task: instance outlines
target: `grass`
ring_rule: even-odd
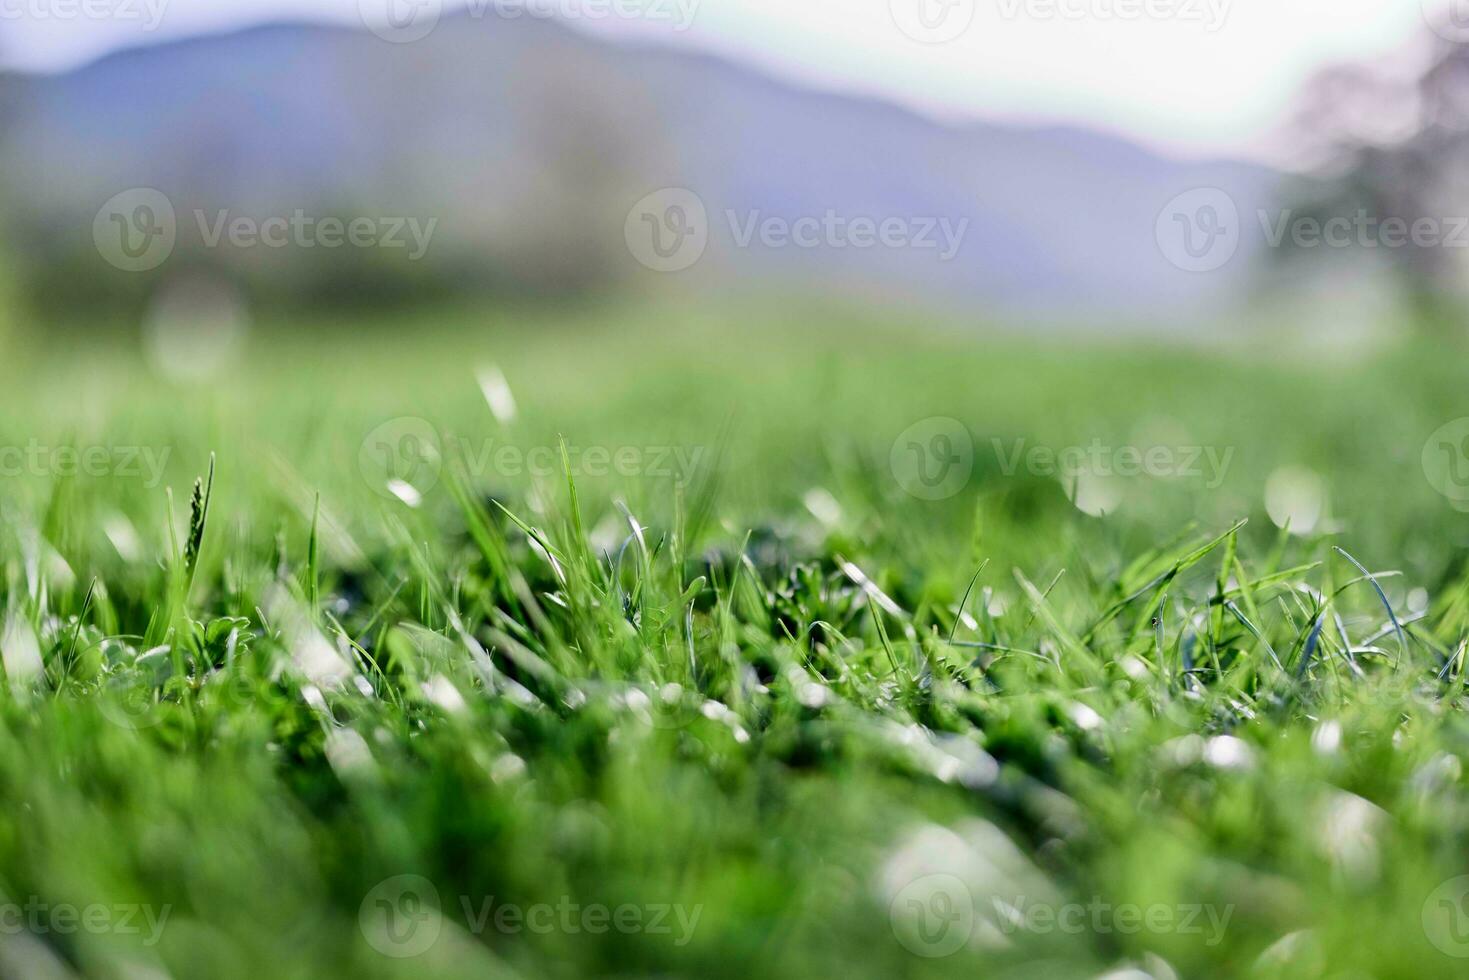
[[[158,379],[127,339],[7,340],[0,442],[46,460],[0,478],[4,690],[0,706],[0,974],[33,976],[1095,976],[1131,968],[1152,976],[1457,977],[1468,949],[1464,673],[1469,607],[1464,517],[1431,488],[1420,457],[1429,434],[1464,412],[1458,357],[1405,345],[1348,358],[1270,348],[1145,348],[912,328],[819,308],[641,309],[499,317],[463,311],[328,330],[264,323],[223,373],[191,384]],[[1048,472],[1028,451],[1093,446],[1174,449],[1172,474],[1091,482]],[[1314,472],[1324,493],[1316,527],[1283,533],[1264,506],[1291,497],[1290,467]],[[934,495],[903,462],[959,462],[961,475]],[[56,447],[105,450],[106,472],[69,474]],[[1212,448],[1219,472],[1192,472],[1181,456]]]

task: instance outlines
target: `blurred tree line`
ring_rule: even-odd
[[[1336,65],[1314,76],[1300,97],[1289,140],[1305,167],[1305,174],[1291,182],[1286,201],[1294,219],[1345,219],[1353,225],[1355,246],[1365,237],[1372,268],[1390,283],[1424,328],[1445,327],[1461,314],[1469,295],[1469,230],[1462,226],[1469,222],[1469,46],[1431,34],[1400,56],[1372,63]],[[1303,262],[1324,257],[1319,247],[1312,256],[1289,242],[1275,251],[1287,269],[1298,270]],[[1410,229],[1387,246],[1383,245],[1382,223],[1393,218],[1397,230]],[[1410,230],[1419,221],[1424,234]],[[1339,250],[1326,261],[1343,259]]]

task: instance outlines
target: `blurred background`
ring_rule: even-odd
[[[1284,310],[1291,327],[1345,337],[1404,329],[1450,323],[1465,280],[1465,136],[1469,129],[1469,19],[1451,3],[1297,0],[755,0],[5,0],[0,6],[0,161],[5,283],[12,313],[25,322],[137,325],[201,317],[226,338],[261,310],[384,310],[432,301],[590,305],[642,295],[809,295],[1021,325],[1188,331]]]
[[[30,650],[97,649],[81,679],[137,691],[178,722],[123,734],[59,687],[46,712],[0,712],[0,792],[20,817],[0,833],[0,894],[119,895],[178,905],[153,971],[121,969],[110,952],[60,946],[102,976],[1460,976],[1469,915],[1446,951],[1425,925],[1425,899],[1466,864],[1459,722],[1469,617],[1469,0],[0,0],[0,584]],[[665,692],[668,681],[746,712],[744,742],[704,709],[712,735],[658,741],[524,718],[451,728],[382,716],[375,698],[334,718],[369,735],[335,757],[313,702],[280,696],[270,598],[285,588],[345,638],[478,691],[460,643],[510,648],[494,623],[554,663],[562,644],[538,619],[522,624],[494,597],[512,567],[604,676]],[[967,768],[976,755],[916,755],[915,733],[933,727],[1026,775],[992,796],[1016,842],[1075,896],[1216,901],[1240,911],[1220,945],[1177,934],[1022,939],[993,958],[911,956],[890,916],[913,868],[1009,868],[1004,835],[899,837],[913,822],[955,824],[978,806]],[[388,962],[358,925],[363,895],[409,870],[437,879],[444,895],[694,895],[710,905],[688,949],[600,940],[445,941],[430,960]],[[160,630],[182,615],[261,693],[243,708],[166,704],[186,668],[165,663]],[[894,699],[887,669],[925,634],[981,637],[978,683],[954,706],[925,679]],[[1207,687],[1184,642],[1263,665],[1256,644],[1343,692],[1336,707],[1220,673]],[[606,591],[584,611],[561,563],[530,526],[592,550],[608,567]],[[816,648],[871,689],[815,702],[786,686]],[[1421,716],[1356,679],[1405,676],[1430,685]],[[873,762],[899,751],[944,785],[917,791]],[[518,697],[465,698],[484,717],[521,718]],[[378,789],[330,773],[364,758],[388,776]],[[1072,653],[1092,642],[1105,682]]]

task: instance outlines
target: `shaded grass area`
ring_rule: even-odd
[[[12,340],[1,442],[52,453],[2,483],[5,705],[0,711],[0,902],[25,918],[0,918],[0,969],[17,975],[548,976],[1093,976],[1129,968],[1156,976],[1457,976],[1469,939],[1458,876],[1465,874],[1464,517],[1433,489],[1421,456],[1427,438],[1463,410],[1452,357],[1404,348],[1349,362],[1268,350],[1132,348],[894,327],[820,309],[732,309],[719,315],[671,307],[545,318],[459,313],[331,333],[267,324],[221,375],[189,383],[160,379],[128,341],[101,338],[82,351]],[[1008,462],[1023,447],[1171,448],[1174,472],[1105,480],[1103,518],[1075,479]],[[1315,530],[1285,535],[1266,514],[1267,486],[1286,467],[1319,477]],[[921,447],[969,469],[950,495],[924,500],[904,462],[913,426]],[[61,446],[109,451],[107,473],[61,473]],[[1177,472],[1192,449],[1233,450],[1218,473]],[[928,441],[933,419],[957,420],[970,448]],[[124,473],[119,450],[152,451],[158,475]]]

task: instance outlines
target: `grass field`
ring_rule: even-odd
[[[697,312],[673,305],[598,313],[443,315],[334,324],[262,323],[221,373],[192,383],[160,379],[128,336],[11,332],[0,360],[0,488],[4,687],[0,702],[0,974],[33,977],[753,976],[1418,978],[1462,976],[1469,951],[1469,843],[1463,639],[1469,634],[1469,519],[1453,504],[1464,433],[1442,427],[1469,413],[1459,351],[1403,345],[1347,356],[1263,337],[1174,345],[992,334],[800,305]]]

